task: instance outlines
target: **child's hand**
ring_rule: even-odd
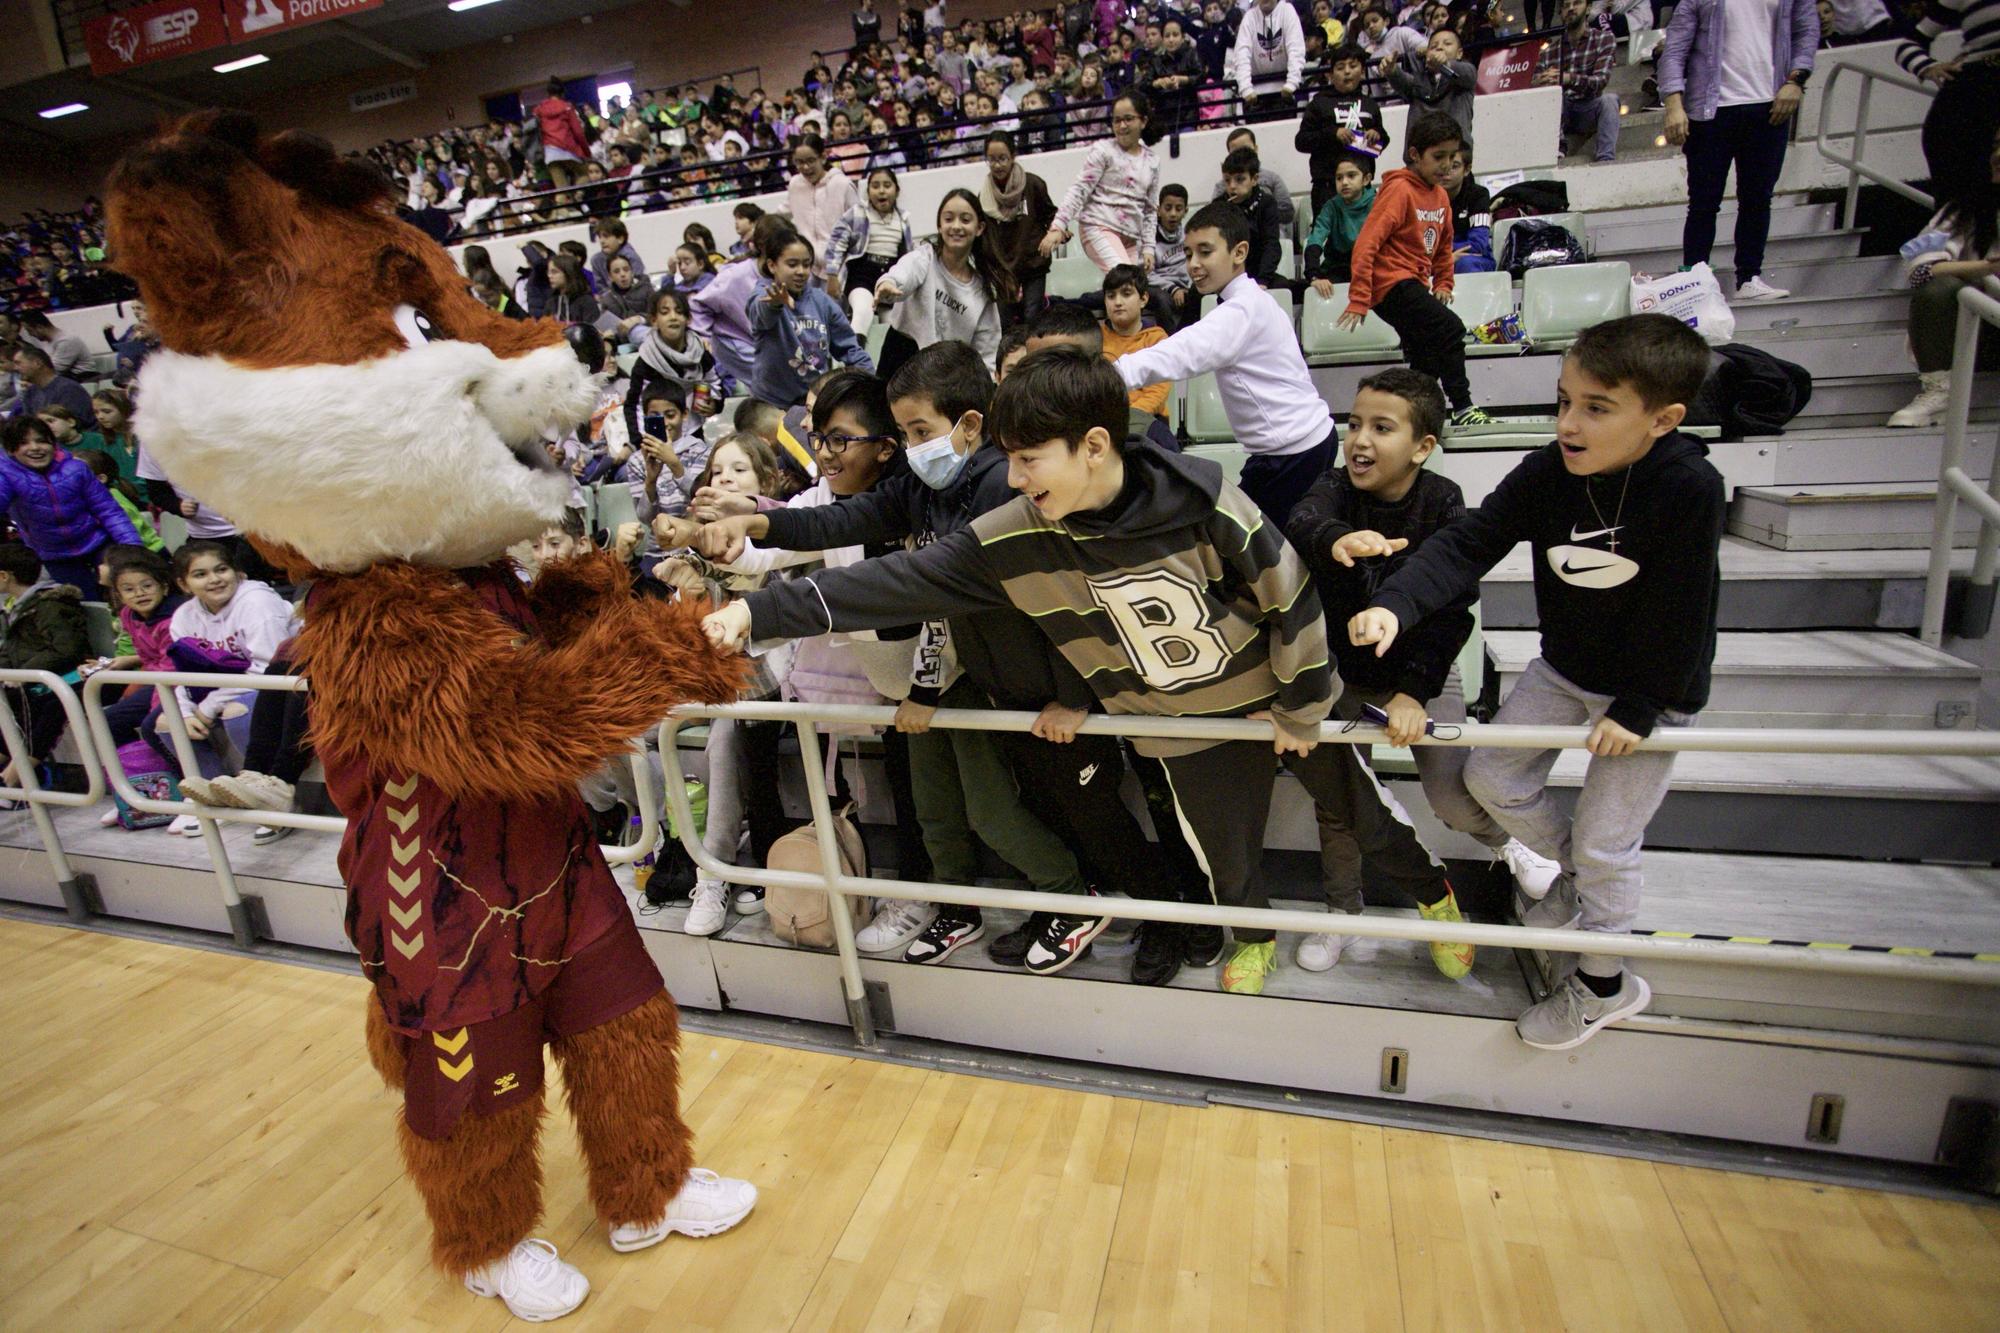
[[[679,456],[673,445],[666,441],[650,435],[643,435],[641,443],[641,448],[647,456],[658,460],[663,463],[679,464]]]
[[[1172,295],[1172,307],[1177,310],[1181,309],[1186,305],[1186,288],[1174,287]]]
[[[906,698],[899,702],[894,719],[896,731],[908,734],[924,734],[928,732],[933,718],[937,710],[935,706],[922,704]]]
[[[1608,716],[1600,719],[1587,737],[1586,748],[1592,755],[1603,757],[1619,757],[1633,753],[1642,741],[1642,737],[1612,720]]]
[[[658,515],[653,522],[653,534],[663,548],[672,549],[692,546],[701,530],[701,525],[691,519],[666,515]]]
[[[193,519],[196,515],[198,508],[198,502],[190,498],[182,498],[179,507],[179,512],[184,519]]]
[[[1247,715],[1249,720],[1270,722],[1273,726],[1274,752],[1281,756],[1287,754],[1308,755],[1317,744],[1316,740],[1302,739],[1287,731],[1277,723],[1270,710],[1258,710]]]
[[[794,301],[790,290],[782,284],[774,283],[767,294],[766,299],[770,304],[787,309],[794,309]]]
[[[1351,332],[1358,329],[1362,324],[1365,318],[1365,312],[1344,311],[1337,319],[1337,328],[1343,331]]]
[[[1353,131],[1345,127],[1337,128],[1336,135],[1337,141],[1344,146],[1350,146],[1354,140]]]
[[[1400,630],[1399,620],[1394,613],[1382,608],[1371,607],[1352,617],[1348,625],[1351,644],[1356,646],[1376,645],[1376,657],[1382,657],[1390,650]]]
[[[1088,714],[1084,711],[1067,707],[1057,702],[1051,702],[1041,710],[1031,728],[1032,734],[1046,741],[1061,744],[1071,743]]]
[[[207,717],[197,711],[184,716],[184,723],[190,739],[197,741],[206,740],[211,733],[212,725]]]
[[[878,306],[888,306],[903,298],[904,294],[896,283],[884,277],[876,286],[874,293],[875,299]]]
[[[614,535],[613,550],[616,558],[622,562],[629,560],[642,544],[646,531],[644,525],[635,521],[621,524]]]
[[[1454,300],[1454,290],[1449,288],[1440,288],[1434,290],[1433,294],[1437,300],[1446,305],[1451,305]]]
[[[660,562],[653,572],[656,580],[674,589],[678,595],[688,597],[704,597],[708,591],[706,582],[692,564],[686,560],[678,558],[670,558]]]
[[[1384,729],[1391,745],[1409,747],[1425,735],[1428,718],[1426,710],[1421,702],[1406,694],[1394,694],[1383,709],[1388,719]]]
[[[727,565],[741,558],[747,542],[747,527],[753,515],[725,519],[702,527],[692,542],[700,554],[717,563]]]
[[[1374,530],[1360,530],[1346,534],[1334,542],[1330,549],[1331,557],[1344,567],[1352,568],[1358,558],[1388,556],[1404,549],[1409,544],[1407,539],[1389,539]]]
[[[1055,249],[1067,239],[1059,227],[1052,227],[1047,231],[1039,244],[1039,254],[1044,257],[1051,255]]]
[[[689,513],[704,523],[712,523],[725,518],[754,515],[758,510],[756,497],[725,491],[711,485],[699,488],[691,500]]]
[[[751,629],[751,616],[746,603],[737,601],[704,617],[701,628],[713,647],[723,651],[740,651],[747,640]]]
[[[1312,282],[1312,289],[1323,299],[1331,299],[1333,292],[1333,284],[1330,280],[1322,278],[1314,278]]]

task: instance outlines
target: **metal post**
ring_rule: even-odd
[[[9,759],[17,775],[18,784],[49,858],[68,915],[75,921],[86,921],[91,913],[91,906],[65,853],[47,806],[39,799],[42,789],[33,756],[13,714],[10,700],[0,700],[0,729]]]
[[[249,907],[240,893],[217,822],[205,812],[206,808],[195,802],[192,813],[197,820],[218,882],[233,938],[240,948],[251,948],[257,943],[257,934]],[[171,688],[163,684],[154,686],[161,708],[161,717],[167,724],[182,774],[198,774],[200,770],[178,703]]]
[[[1870,102],[1874,83],[1872,79],[1863,77],[1858,95],[1855,128],[1851,150],[1853,162],[1857,164],[1864,158],[1868,132]],[[1863,180],[1858,170],[1850,167],[1843,213],[1843,228],[1850,229],[1854,228],[1859,192]],[[1822,123],[1830,108],[1822,103],[1821,115]]]
[[[1942,642],[1959,496],[1950,475],[1963,469],[1979,327],[1982,322],[1970,304],[1961,300],[1957,314],[1950,392],[1945,413],[1939,482],[1920,633],[1921,642],[1936,649]],[[1995,475],[2000,477],[2000,465],[1996,465]]]
[[[876,1046],[872,1015],[868,1009],[848,901],[839,887],[845,877],[841,866],[816,725],[810,719],[798,721],[799,743],[807,790],[814,821],[847,1011],[857,1042],[865,1048]]]

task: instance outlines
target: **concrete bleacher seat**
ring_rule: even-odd
[[[1281,237],[1278,271],[1282,278],[1296,278],[1299,274],[1299,258],[1297,244],[1289,237]]]
[[[1331,298],[1323,298],[1310,288],[1306,291],[1302,322],[1302,348],[1307,359],[1318,364],[1336,364],[1358,361],[1394,360],[1400,357],[1400,341],[1396,331],[1371,310],[1365,317],[1360,327],[1352,331],[1341,330],[1337,323],[1349,300],[1349,284],[1336,284]]]
[[[1510,275],[1503,271],[1486,273],[1464,273],[1455,276],[1453,310],[1465,326],[1468,336],[1479,326],[1514,312],[1515,296]],[[1511,353],[1520,351],[1518,344],[1500,344],[1492,345],[1473,343],[1468,348],[1468,353],[1489,354]]]
[[[1529,220],[1562,226],[1572,234],[1585,249],[1586,254],[1590,253],[1589,237],[1580,214],[1573,212],[1560,212],[1540,215],[1530,218],[1509,218],[1496,221],[1491,228],[1492,253],[1497,261],[1502,254],[1505,237],[1515,223]]]
[[[1521,316],[1524,336],[1530,345],[1541,350],[1560,349],[1573,341],[1585,328],[1630,313],[1631,267],[1622,261],[1545,267],[1526,271],[1522,288]]]
[[[1214,375],[1209,372],[1187,381],[1183,389],[1185,404],[1183,411],[1188,437],[1194,444],[1233,441],[1234,436],[1224,412]]]

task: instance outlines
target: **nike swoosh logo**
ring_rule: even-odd
[[[1622,525],[1585,532],[1579,532],[1573,527],[1570,537],[1571,542],[1578,542],[1592,538],[1607,535],[1622,529]]]
[[[1580,565],[1573,564],[1566,557],[1559,566],[1559,572],[1566,574],[1573,574],[1589,572],[1613,567],[1616,562],[1612,561]]]
[[[1098,765],[1094,763],[1079,772],[1078,781],[1080,786],[1088,784],[1094,777],[1098,769]]]

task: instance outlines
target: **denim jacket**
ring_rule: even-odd
[[[1677,6],[1669,23],[1659,67],[1658,87],[1662,95],[1682,93],[1685,112],[1690,120],[1713,120],[1719,104],[1723,39],[1723,0],[1688,0]],[[1819,41],[1819,23],[1815,0],[1786,0],[1773,17],[1774,90],[1794,70],[1811,71]]]

